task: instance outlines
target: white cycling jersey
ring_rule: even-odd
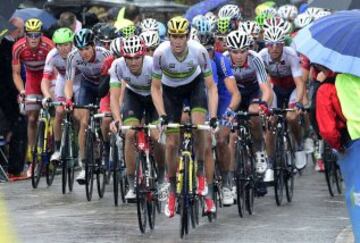
[[[112,63],[111,67],[108,72],[110,76],[110,87],[120,87],[123,81],[125,83],[127,88],[140,95],[145,96],[149,96],[150,94],[152,76],[153,58],[149,56],[144,56],[142,71],[140,75],[133,75],[127,66],[123,57],[117,59]]]
[[[173,53],[170,45],[170,41],[166,41],[161,44],[155,51],[153,57],[153,77],[161,80],[162,84],[172,87],[176,87],[184,85],[190,83],[202,72],[205,77],[212,75],[211,64],[209,56],[207,51],[204,46],[197,42],[192,40],[188,40],[187,54],[183,60],[178,60]]]

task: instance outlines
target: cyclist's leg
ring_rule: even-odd
[[[39,115],[39,112],[41,108],[41,105],[37,104],[26,104],[25,108],[28,121],[27,120],[27,125],[28,145],[28,149],[26,161],[29,162],[32,160],[31,152],[32,148],[35,144],[37,128],[37,123]],[[27,94],[27,98],[40,98],[41,100],[42,95],[32,94]]]
[[[104,147],[103,160],[104,158],[106,164],[108,164],[109,160],[110,142],[110,135],[109,137],[110,131],[110,124],[112,120],[110,117],[104,117],[102,120],[101,124],[101,128],[102,134],[104,141]],[[107,94],[107,95],[100,100],[100,112],[103,113],[111,113],[110,104],[110,93]]]
[[[125,147],[124,152],[125,154],[126,172],[129,185],[129,190],[125,197],[127,199],[135,199],[136,196],[134,191],[135,179],[135,163],[137,155],[136,151],[135,142],[135,130],[127,130],[125,136]],[[123,105],[121,113],[122,113],[123,124],[132,126],[135,125],[139,125],[142,118],[142,115],[144,110],[139,96],[127,88],[126,88],[124,96]]]
[[[54,123],[54,133],[55,151],[54,155],[53,155],[51,160],[56,159],[56,160],[60,159],[60,154],[59,154],[61,143],[61,123],[63,119],[64,115],[64,107],[60,106],[59,106],[57,107],[56,107]],[[65,84],[65,80],[59,74],[55,83],[55,87],[53,100],[60,101],[65,101],[64,88]]]

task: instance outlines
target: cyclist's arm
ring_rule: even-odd
[[[151,87],[151,94],[154,105],[159,115],[159,116],[166,115],[162,94],[161,87],[161,80],[153,77]]]
[[[263,83],[259,84],[261,92],[262,92],[262,96],[261,100],[266,102],[269,106],[271,103],[273,98],[273,94],[271,86],[269,82],[265,83]]]
[[[294,81],[296,86],[297,98],[296,102],[300,102],[302,103],[303,98],[305,94],[305,82],[303,78],[303,73],[300,64],[300,60],[298,56],[294,54],[290,60],[291,70]]]
[[[259,86],[262,93],[262,97],[261,100],[266,102],[269,106],[272,101],[273,95],[273,94],[269,79],[270,79],[267,73],[265,65],[261,57],[254,53],[255,57],[251,59],[251,62],[254,67],[256,71],[256,75]]]
[[[51,82],[51,80],[49,78],[45,77],[44,76],[41,82],[41,90],[43,94],[44,97],[47,98],[52,96],[50,92]]]
[[[18,91],[21,92],[25,90],[24,85],[24,83],[21,76],[21,64],[12,64],[12,74],[14,83]]]
[[[66,69],[66,76],[65,89],[64,91],[66,99],[72,99],[73,95],[73,85],[75,76],[76,66],[74,60],[74,53],[70,53],[67,60]]]
[[[305,83],[302,78],[302,76],[298,76],[300,77],[294,77],[294,81],[296,86],[297,98],[296,102],[300,102],[302,103],[303,98],[305,94]]]
[[[241,96],[235,80],[234,77],[228,77],[224,79],[224,82],[227,89],[231,95],[231,100],[229,106],[232,110],[236,110],[241,101]]]
[[[218,98],[218,92],[217,87],[213,79],[213,76],[211,75],[204,77],[205,83],[206,87],[207,85],[208,93],[208,104],[209,108],[210,118],[217,117]]]
[[[121,118],[120,113],[120,102],[122,87],[120,86],[112,86],[110,89],[110,102],[111,110],[113,117],[115,121],[120,121]]]
[[[73,80],[66,80],[65,85],[65,89],[64,91],[66,99],[72,99],[73,95]]]

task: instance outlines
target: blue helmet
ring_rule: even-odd
[[[94,36],[93,32],[89,29],[84,28],[75,34],[74,39],[74,45],[78,48],[83,48],[89,45],[93,45],[94,43]]]
[[[167,31],[166,28],[164,24],[158,21],[158,30],[160,38],[160,41],[164,41],[165,40]]]
[[[194,26],[198,31],[200,33],[211,32],[211,24],[209,20],[204,16],[196,22]]]

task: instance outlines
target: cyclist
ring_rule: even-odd
[[[217,83],[218,93],[219,99],[217,113],[218,118],[221,119],[228,114],[233,114],[233,111],[236,110],[240,101],[241,97],[234,78],[229,59],[214,50],[214,35],[211,31],[211,24],[206,18],[199,22],[197,28],[199,30],[198,35],[201,44],[205,46],[208,51],[209,55],[212,60],[213,65],[212,69],[214,78]],[[223,187],[222,191],[223,195],[223,205],[232,205],[234,201],[231,191],[231,182],[232,178],[229,173],[231,165],[230,160],[230,148],[228,142],[229,141],[230,129],[222,124],[221,121],[219,130],[217,134],[217,140],[216,147],[218,156],[218,160],[223,180]],[[213,164],[212,158],[211,143],[209,143],[206,152],[206,168],[211,168],[207,170],[207,180],[209,187],[209,194],[211,194],[211,185],[213,174],[213,168],[209,165]]]
[[[68,28],[64,27],[56,30],[53,35],[52,39],[56,46],[47,54],[41,86],[42,91],[44,98],[42,103],[45,108],[51,100],[53,96],[57,101],[65,101],[64,87],[65,86],[66,61],[69,54],[73,49],[73,44],[74,34],[72,30]],[[61,130],[61,124],[63,116],[64,111],[63,107],[59,106],[56,110],[54,126],[55,153],[51,156],[51,160],[60,160]],[[55,78],[55,93],[56,94],[52,95],[51,88],[52,82]],[[78,93],[79,86],[79,82],[74,82],[75,88],[74,86],[75,93]]]
[[[74,50],[69,54],[67,63],[66,72],[65,95],[66,99],[67,109],[72,109],[73,103],[72,99],[73,97],[73,87],[76,70],[78,70],[81,75],[81,82],[77,104],[83,105],[96,104],[98,97],[98,87],[101,75],[101,69],[104,59],[110,55],[109,51],[101,47],[95,46],[93,32],[89,29],[83,29],[75,34],[74,40],[74,44],[77,49]],[[76,179],[80,185],[85,183],[85,171],[83,166],[85,157],[85,130],[88,124],[89,112],[86,110],[78,110],[81,118],[80,122],[79,141],[79,150],[82,170]]]
[[[141,125],[145,110],[147,122],[152,123],[158,121],[158,115],[152,101],[150,92],[153,61],[152,57],[145,55],[146,48],[140,37],[136,35],[125,39],[122,44],[122,58],[116,59],[113,63],[109,71],[110,76],[111,96],[111,109],[114,117],[114,121],[111,126],[113,132],[117,132],[116,124],[121,123],[125,125]],[[129,184],[129,189],[125,197],[128,200],[135,199],[136,197],[134,190],[135,166],[136,155],[135,140],[135,131],[129,129],[125,136],[125,157],[127,177]],[[155,158],[159,165],[159,172],[158,177],[159,187],[164,181],[164,165],[163,160],[159,159],[163,156],[163,151],[160,144],[155,143],[154,152]],[[153,134],[154,140],[157,141],[158,134]],[[119,103],[122,99],[122,104]],[[120,106],[121,108],[121,116],[120,113]]]
[[[207,86],[209,102],[210,126],[216,129],[217,125],[216,111],[218,99],[217,88],[213,80],[209,55],[204,47],[195,41],[189,41],[190,27],[189,22],[183,17],[177,16],[169,20],[168,25],[168,32],[169,40],[162,43],[156,50],[154,54],[153,67],[153,75],[151,92],[154,104],[160,117],[161,125],[165,125],[169,122],[180,123],[184,99],[190,100],[192,120],[194,124],[203,124],[205,121],[207,106],[206,94],[204,84]],[[178,131],[169,129],[166,140],[166,152],[165,156],[168,166],[168,173],[170,185],[170,192],[165,210],[165,214],[169,217],[173,217],[175,213],[175,202],[177,158],[177,152],[179,148],[180,137]],[[195,153],[198,164],[198,193],[203,195],[207,194],[206,182],[203,173],[204,156],[206,145],[205,133],[202,131],[195,132]],[[206,206],[210,211],[215,212],[215,207],[214,203],[211,199],[206,201]]]
[[[264,31],[264,37],[266,48],[259,52],[264,62],[277,99],[277,106],[280,108],[285,107],[295,107],[299,110],[295,113],[287,113],[287,119],[295,140],[295,153],[296,159],[295,164],[298,169],[304,168],[306,164],[305,152],[303,151],[301,131],[298,121],[300,113],[304,108],[302,101],[305,94],[305,83],[302,77],[302,72],[299,58],[295,50],[290,47],[284,47],[285,37],[285,32],[282,27],[270,27]],[[269,145],[274,143],[268,143],[269,150],[268,151],[271,156],[273,155],[273,148]],[[273,174],[272,169],[269,173]]]
[[[147,55],[152,56],[156,48],[159,46],[160,42],[160,37],[158,31],[154,31],[148,30],[149,31],[142,32],[140,35],[147,49],[146,51]]]
[[[269,107],[272,101],[272,90],[268,80],[268,76],[263,62],[258,54],[250,49],[251,46],[252,36],[242,31],[232,31],[227,37],[228,54],[237,84],[241,94],[242,99],[238,110],[247,111],[251,113],[259,113],[260,109],[260,106]],[[267,159],[260,120],[260,117],[251,117],[251,131],[254,143],[253,146],[256,158],[256,169],[257,173],[261,174],[265,173],[267,166]],[[264,191],[259,191],[259,193],[264,194]],[[266,173],[264,179],[266,182]]]
[[[25,23],[24,29],[25,31],[25,36],[16,42],[13,47],[12,54],[12,70],[14,83],[22,98],[26,96],[30,98],[42,98],[41,83],[46,56],[54,46],[51,40],[44,36],[42,32],[42,22],[36,18],[30,18]],[[34,104],[28,104],[26,107],[28,122],[27,126],[28,138],[28,144],[26,160],[28,162],[32,161],[31,150],[35,143],[35,139],[37,126],[37,121],[40,109],[40,105]],[[21,64],[24,64],[26,68],[26,82],[24,87],[24,81],[21,76]]]

